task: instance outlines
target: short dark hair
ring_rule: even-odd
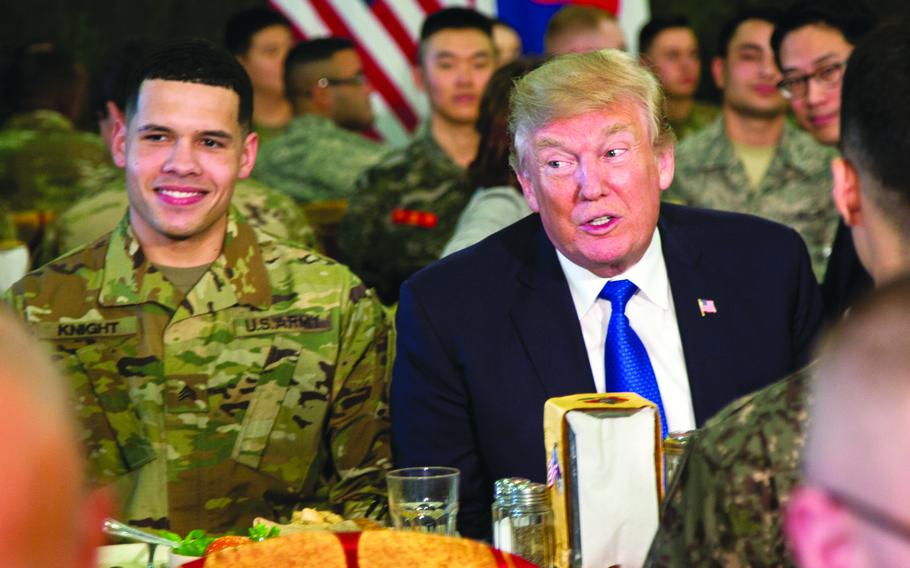
[[[291,24],[284,16],[273,10],[263,7],[254,7],[237,13],[231,16],[226,25],[225,38],[225,46],[233,55],[244,55],[250,48],[252,36],[264,29],[276,25],[280,25],[291,29]]]
[[[653,18],[646,24],[642,28],[639,33],[639,52],[644,53],[649,50],[654,40],[659,34],[665,30],[673,28],[684,28],[692,30],[692,27],[687,18],[681,15],[675,15],[671,16]]]
[[[717,55],[722,58],[727,58],[728,52],[729,44],[738,29],[745,21],[752,20],[760,20],[775,25],[780,16],[780,11],[772,8],[764,7],[750,7],[739,12],[732,18],[725,23],[720,32],[718,44]]]
[[[873,30],[858,42],[848,61],[842,87],[840,150],[843,156],[855,164],[858,169],[872,179],[865,179],[863,186],[904,235],[910,235],[910,181],[907,176],[907,157],[910,153],[910,107],[906,101],[906,93],[910,91],[910,36],[907,32],[908,20],[904,20]]]
[[[284,81],[286,97],[292,101],[302,94],[291,79],[293,72],[297,67],[330,59],[335,53],[349,49],[355,49],[355,44],[350,39],[339,37],[325,37],[300,42],[289,51],[284,64]]]
[[[422,62],[425,44],[432,36],[439,32],[450,29],[472,29],[480,31],[492,41],[492,32],[493,24],[491,19],[477,11],[469,8],[454,7],[442,9],[429,15],[422,24],[418,49],[418,63]]]
[[[57,46],[49,43],[37,43],[21,47],[14,57],[9,74],[8,96],[12,112],[25,112],[44,109],[53,110],[70,116],[74,99],[84,94],[84,72],[75,60]]]
[[[104,58],[102,67],[92,82],[90,96],[91,109],[95,117],[101,119],[106,118],[108,114],[106,103],[111,100],[121,111],[125,108],[130,77],[133,69],[154,47],[154,41],[148,38],[132,38],[118,43],[109,50]]]
[[[780,47],[785,37],[790,33],[810,25],[821,25],[839,31],[847,42],[855,46],[859,39],[875,27],[875,15],[859,0],[852,0],[848,2],[839,2],[837,6],[833,6],[828,2],[798,2],[785,11],[778,20],[771,38],[771,43],[777,65],[782,68],[780,57]]]
[[[142,83],[146,80],[162,80],[192,83],[226,88],[234,91],[239,96],[238,123],[246,130],[250,129],[253,109],[252,85],[246,72],[233,56],[207,40],[192,39],[168,42],[151,51],[131,73],[126,99],[125,110],[128,119],[133,115]]]

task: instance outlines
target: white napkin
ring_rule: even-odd
[[[571,411],[565,417],[574,437],[577,481],[572,501],[578,504],[576,511],[580,533],[582,568],[599,568],[616,565],[626,568],[642,566],[658,526],[659,507],[655,466],[655,408],[644,408],[631,413],[589,412]]]

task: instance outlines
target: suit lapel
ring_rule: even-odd
[[[541,226],[538,231],[529,239],[525,257],[517,275],[519,282],[511,310],[512,321],[548,397],[596,391],[577,316],[566,279],[558,262],[555,251]]]
[[[663,213],[668,209],[664,205],[658,227],[660,231],[666,267],[671,288],[696,419],[700,426],[718,406],[718,401],[731,400],[735,397],[735,377],[723,382],[724,370],[721,363],[729,354],[726,349],[729,342],[731,317],[735,312],[724,277],[710,266],[699,247],[692,247],[683,230]],[[717,313],[701,314],[698,299],[713,301]]]

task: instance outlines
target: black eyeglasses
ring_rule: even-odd
[[[322,77],[317,81],[317,85],[321,88],[326,88],[332,86],[362,86],[366,84],[366,77],[363,73],[359,73],[351,77],[345,78],[334,78]]]
[[[777,86],[784,96],[789,99],[800,99],[806,96],[808,92],[808,83],[810,79],[827,88],[832,88],[836,86],[841,82],[846,65],[846,62],[842,61],[825,65],[817,69],[811,73],[786,78],[779,82]]]
[[[826,487],[821,488],[835,502],[861,519],[880,529],[890,533],[910,543],[910,522],[896,518],[892,514],[867,503],[859,499]]]

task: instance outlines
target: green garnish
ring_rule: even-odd
[[[163,530],[159,532],[162,536],[179,544],[178,546],[173,549],[174,553],[187,556],[203,556],[208,545],[218,537],[207,535],[202,529],[197,529],[188,533],[186,537],[182,538],[175,533]]]
[[[276,537],[280,535],[280,529],[276,526],[269,527],[264,524],[257,524],[248,529],[248,534],[250,539],[257,542]]]

